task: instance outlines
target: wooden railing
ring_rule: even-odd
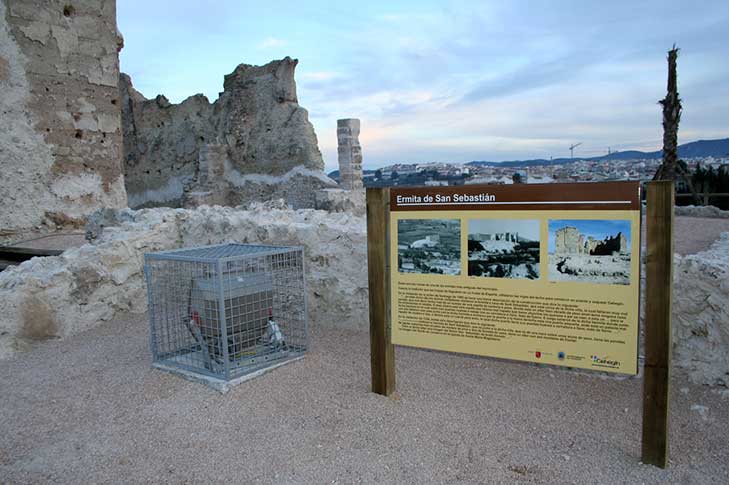
[[[701,199],[703,201],[703,205],[710,205],[710,198],[716,198],[729,197],[729,193],[711,193],[706,192],[702,193],[696,193]],[[693,194],[689,193],[678,193],[675,195],[676,199],[680,198],[693,197]]]

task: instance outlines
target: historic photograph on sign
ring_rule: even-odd
[[[504,219],[480,219],[468,221],[468,276],[503,278],[539,279],[540,231],[540,221],[536,220]]]
[[[571,281],[604,284],[630,285],[631,247],[630,220],[549,220],[549,281]]]
[[[459,275],[461,271],[461,252],[460,219],[400,219],[398,223],[398,271],[402,273],[409,273]]]

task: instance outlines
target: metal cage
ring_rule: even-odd
[[[308,346],[303,248],[230,244],[218,245],[145,254],[145,271],[149,302],[151,352],[156,366],[172,370],[176,369],[226,381],[230,381],[302,356]]]

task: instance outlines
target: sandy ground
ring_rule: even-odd
[[[641,379],[616,380],[553,368],[403,348],[396,349],[398,393],[391,399],[369,392],[369,343],[367,331],[313,328],[312,349],[304,359],[243,384],[225,395],[151,367],[145,318],[138,316],[105,324],[64,341],[47,342],[0,365],[0,482],[18,483],[56,481],[68,483],[136,482],[335,483],[371,482],[410,483],[478,482],[591,483],[729,483],[729,398],[705,387],[690,385],[681,373],[674,374],[671,404],[671,463],[668,471],[640,464]],[[692,410],[692,405],[706,406],[706,411]]]
[[[708,249],[712,242],[716,240],[722,232],[729,232],[729,219],[707,218],[700,218],[681,216],[676,216],[674,223],[674,251],[682,255],[692,254],[698,252]],[[645,243],[645,231],[646,227],[644,218],[642,226],[643,235],[642,240],[644,246]]]

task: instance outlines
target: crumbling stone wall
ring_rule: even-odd
[[[224,207],[204,207],[193,210],[158,208],[135,211],[127,209],[110,218],[119,221],[119,226],[104,229],[96,243],[69,250],[57,257],[35,258],[0,273],[0,359],[26,347],[34,340],[72,335],[128,312],[145,312],[147,304],[147,295],[143,275],[143,256],[145,252],[229,242],[304,246],[305,250],[309,320],[318,324],[366,327],[368,321],[367,304],[367,267],[361,263],[366,260],[366,226],[364,217],[343,213],[332,214],[325,211],[278,209],[253,203],[248,211]]]
[[[576,227],[568,226],[555,231],[555,254],[580,253],[580,239],[581,235]]]
[[[95,244],[69,250],[59,257],[35,258],[0,273],[0,358],[6,357],[37,339],[72,335],[127,312],[145,312],[147,300],[142,268],[144,252],[237,241],[245,243],[299,245],[305,248],[309,320],[318,324],[366,327],[368,319],[366,250],[366,217],[320,211],[283,209],[253,203],[247,211],[223,207],[204,207],[192,210],[162,208],[118,211],[112,218],[119,226],[106,228]],[[729,297],[729,233],[724,233],[710,250],[685,257],[676,256],[673,307],[674,365],[687,369],[692,382],[722,386],[729,386],[729,313],[725,303]]]
[[[555,254],[579,254],[600,255],[627,254],[629,250],[626,236],[619,231],[615,236],[608,236],[603,241],[595,240],[592,236],[586,237],[579,233],[578,229],[572,226],[568,226],[555,231]]]
[[[124,170],[130,207],[141,207],[163,205],[178,207],[182,205],[184,188],[191,183],[196,175],[200,148],[215,140],[215,128],[211,122],[213,107],[205,96],[199,94],[190,97],[179,104],[172,104],[162,94],[149,101],[134,89],[128,75],[122,73],[118,81],[122,105]]]
[[[127,75],[121,75],[119,86],[123,101],[124,153],[127,190],[131,207],[167,206],[177,207],[204,204],[239,205],[253,201],[283,198],[294,207],[315,207],[315,191],[337,185],[322,172],[324,166],[313,127],[309,121],[307,111],[298,104],[294,73],[298,61],[287,58],[261,66],[242,64],[225,77],[224,90],[212,105],[202,94],[190,97],[178,105],[171,104],[163,95],[149,101],[133,88]],[[216,146],[216,158],[224,157],[224,169],[215,181],[206,178],[206,145]]]
[[[65,0],[0,0],[0,185],[0,224],[2,240],[17,239],[30,232],[46,232],[60,225],[82,225],[86,216],[100,207],[125,207],[127,202],[121,166],[121,115],[118,88],[118,52],[124,43],[116,27],[116,3],[112,0],[101,2]]]

